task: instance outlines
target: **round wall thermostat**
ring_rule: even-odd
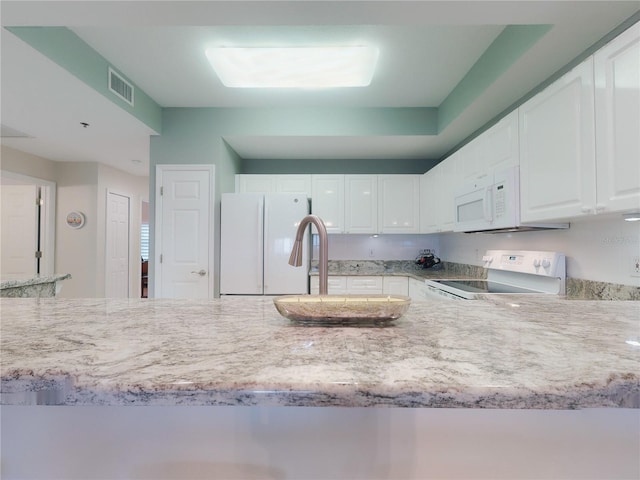
[[[66,222],[69,227],[76,229],[82,228],[85,222],[85,217],[83,213],[75,211],[68,213],[66,218]]]

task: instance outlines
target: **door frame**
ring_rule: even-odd
[[[139,260],[137,263],[132,261],[136,249],[132,247],[132,242],[135,237],[132,233],[132,195],[108,188],[107,187],[105,197],[105,230],[104,275],[104,292],[106,297],[108,277],[108,257],[107,250],[109,238],[109,219],[108,215],[109,209],[109,195],[111,194],[126,198],[128,201],[128,235],[127,248],[128,252],[127,259],[127,282],[128,280],[127,295],[128,298],[134,298],[140,295],[140,292],[133,291],[132,287],[140,282],[135,283],[131,266],[139,264]],[[139,242],[139,238],[136,240]]]
[[[55,229],[56,207],[56,182],[4,170],[0,170],[0,176],[12,180],[18,184],[29,185],[33,184],[38,187],[42,187],[42,196],[44,203],[41,213],[40,225],[41,239],[41,250],[44,254],[40,265],[41,269],[40,275],[51,275],[55,273],[55,258],[56,254],[55,245],[56,227]]]
[[[163,197],[160,193],[160,188],[162,185],[163,173],[167,171],[207,171],[209,183],[209,197],[210,211],[208,229],[208,266],[209,276],[211,284],[208,293],[209,299],[214,298],[215,284],[214,266],[215,266],[214,258],[216,209],[215,208],[215,165],[209,164],[162,164],[156,165],[155,190],[155,200],[153,216],[155,220],[154,233],[152,243],[156,244],[153,250],[153,267],[150,265],[150,276],[151,274],[151,266],[153,269],[153,291],[149,290],[149,296],[156,297],[156,291],[162,283],[162,269],[158,268],[160,264],[160,255],[162,251],[162,233],[163,229],[162,220]]]

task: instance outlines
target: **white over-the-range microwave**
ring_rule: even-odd
[[[465,186],[455,194],[455,220],[454,231],[471,233],[478,232],[495,233],[515,231],[568,228],[569,223],[531,224],[521,224],[520,219],[520,179],[518,166],[514,166],[507,169],[485,176]]]

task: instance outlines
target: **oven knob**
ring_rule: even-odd
[[[541,265],[540,260],[538,259],[534,259],[533,262],[533,266],[537,268]]]
[[[489,263],[492,262],[493,259],[492,256],[488,256],[486,255],[482,257],[483,262]]]
[[[542,267],[544,268],[548,268],[550,265],[550,261],[547,259],[543,259],[541,263]]]

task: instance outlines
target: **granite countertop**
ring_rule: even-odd
[[[383,276],[406,276],[417,279],[450,278],[477,278],[486,277],[486,272],[484,268],[469,265],[443,262],[438,267],[425,269],[418,265],[414,261],[396,260],[328,260],[328,275],[337,275],[356,276],[360,275]],[[313,261],[309,275],[314,276],[318,275],[317,261]]]
[[[472,301],[438,300],[412,304],[407,313],[388,328],[329,328],[296,326],[278,314],[270,297],[226,297],[214,300],[122,299],[1,299],[2,318],[1,355],[1,404],[128,405],[250,405],[442,407],[564,409],[595,407],[640,407],[640,302],[595,302],[534,295],[521,296],[503,295]]]
[[[49,274],[28,276],[24,275],[3,275],[0,278],[0,289],[19,288],[65,280],[71,278],[71,274]]]

